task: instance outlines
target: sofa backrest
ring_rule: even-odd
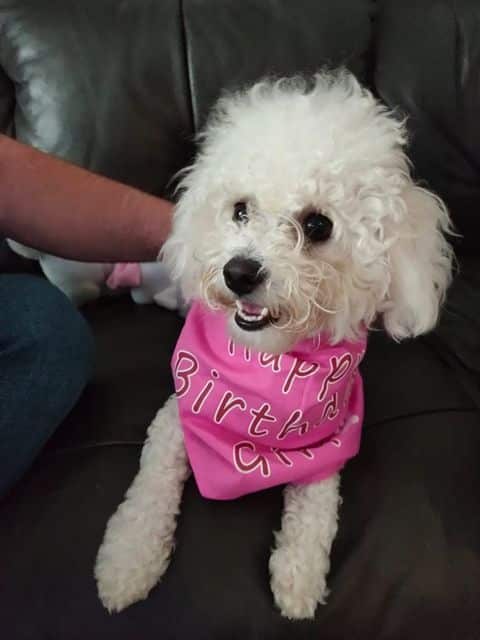
[[[206,114],[223,89],[242,86],[266,75],[310,74],[324,66],[348,66],[401,116],[406,114],[412,136],[410,153],[418,178],[445,198],[459,231],[464,234],[462,251],[477,252],[479,227],[477,210],[480,203],[480,126],[476,124],[480,110],[480,73],[478,48],[480,44],[480,4],[475,0],[263,0],[7,0],[0,0],[0,128],[10,130],[18,139],[100,173],[159,195],[170,195],[172,176],[193,158],[195,133],[203,124]]]
[[[335,65],[348,62],[357,73],[364,71],[363,58],[368,49],[371,36],[367,0],[299,0],[101,0],[0,0],[0,67],[14,84],[15,109],[11,110],[12,95],[2,96],[0,75],[0,124],[6,127],[6,113],[13,119],[15,134],[18,139],[95,171],[157,194],[165,193],[172,175],[191,160],[194,150],[194,135],[222,88],[242,85],[268,73],[284,75],[299,72],[313,72],[326,63]]]
[[[386,0],[380,4],[376,25],[374,85],[379,95],[387,104],[397,107],[407,116],[411,136],[410,155],[416,169],[416,175],[446,200],[459,231],[463,236],[461,247],[463,253],[478,253],[480,247],[480,4],[477,0]]]

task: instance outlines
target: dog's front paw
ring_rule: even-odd
[[[147,597],[149,591],[152,585],[146,584],[143,580],[139,581],[134,575],[130,567],[124,566],[117,560],[108,545],[102,545],[99,552],[95,569],[95,576],[97,583],[97,588],[99,597],[103,605],[110,613],[119,612],[135,602]]]
[[[142,523],[117,512],[112,517],[107,527],[104,540],[98,552],[95,569],[95,575],[99,597],[106,609],[110,612],[118,612],[138,601],[144,599],[159,580],[167,568],[173,547],[173,536],[169,535],[160,540],[141,527]]]
[[[322,548],[317,548],[314,555],[309,555],[301,548],[293,544],[276,548],[272,553],[269,564],[271,576],[271,587],[276,604],[279,608],[282,615],[290,619],[302,619],[313,618],[318,603],[324,604],[328,593],[326,578],[329,568],[329,556]]]

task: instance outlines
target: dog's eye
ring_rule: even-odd
[[[331,235],[333,227],[333,223],[328,217],[321,213],[317,212],[312,212],[305,217],[302,223],[305,236],[312,242],[319,242],[328,240]]]
[[[247,205],[245,201],[241,201],[234,204],[233,215],[233,220],[244,224],[247,223],[249,218],[247,209]]]

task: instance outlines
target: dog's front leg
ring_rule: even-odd
[[[136,601],[144,599],[166,570],[174,544],[174,533],[184,484],[189,472],[181,427],[179,422],[176,398],[172,396],[158,413],[148,430],[148,437],[142,451],[139,472],[128,490],[124,501],[110,519],[97,558],[95,572],[100,599],[109,611],[119,611]]]
[[[271,586],[275,601],[284,616],[292,619],[313,618],[317,603],[324,603],[327,595],[326,579],[330,565],[329,558],[331,546],[336,534],[339,502],[339,474],[314,484],[287,486],[284,493],[284,507],[281,530],[276,533],[276,547],[270,558]]]

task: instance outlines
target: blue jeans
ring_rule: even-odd
[[[40,277],[0,274],[0,496],[4,494],[26,470],[45,443],[74,405],[88,380],[93,363],[93,339],[84,320],[66,297],[57,289]]]

